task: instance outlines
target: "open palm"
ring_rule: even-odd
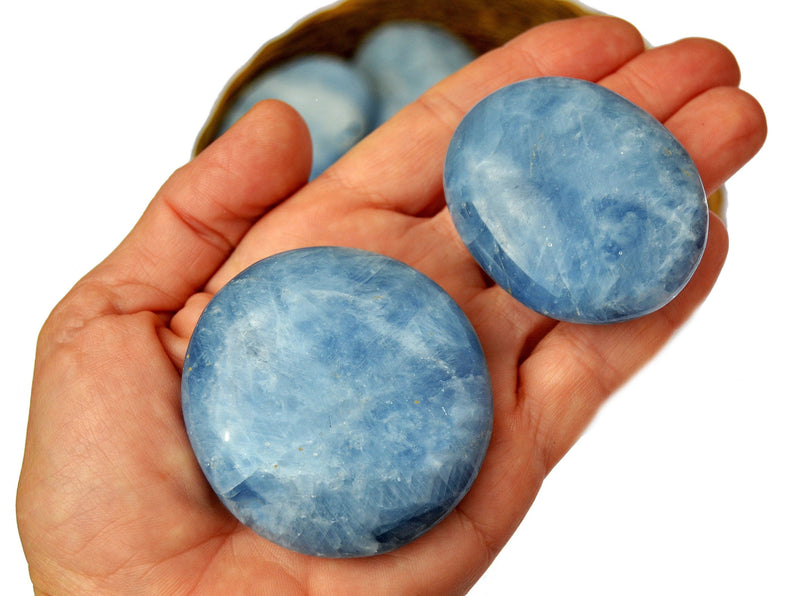
[[[690,152],[710,193],[753,155],[763,141],[766,126],[758,103],[737,88],[739,74],[734,58],[720,44],[695,38],[648,51],[631,25],[609,17],[591,17],[543,25],[482,57],[429,92],[364,141],[312,184],[304,185],[310,166],[310,140],[299,115],[280,102],[264,102],[166,182],[135,228],[116,251],[74,287],[46,322],[38,347],[27,443],[18,496],[19,527],[35,588],[44,593],[133,592],[176,593],[464,593],[477,580],[523,518],[546,474],[573,444],[602,402],[657,351],[710,291],[728,249],[724,225],[712,216],[707,253],[689,286],[664,309],[636,321],[601,327],[560,323],[524,308],[482,274],[457,236],[444,204],[441,178],[445,149],[456,124],[473,104],[502,85],[533,76],[560,75],[598,81],[634,101],[664,122]],[[239,523],[217,502],[190,450],[180,409],[180,368],[188,338],[205,303],[228,279],[256,260],[284,250],[312,245],[342,245],[374,250],[405,262],[436,280],[464,309],[484,345],[494,389],[495,419],[490,449],[475,485],[453,513],[423,537],[394,552],[365,559],[331,560],[296,554],[267,542]]]

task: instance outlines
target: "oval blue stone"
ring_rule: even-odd
[[[501,89],[479,102],[460,123],[448,149],[443,176],[446,200],[456,228],[476,261],[496,283],[530,308],[556,319],[587,323],[612,323],[645,315],[667,304],[685,286],[699,263],[707,239],[708,213],[702,181],[686,150],[655,118],[619,95],[599,85],[585,81],[558,77],[544,77],[520,82]]]
[[[213,298],[201,316],[188,346],[182,381],[183,412],[191,445],[214,491],[237,518],[271,541],[301,553],[331,557],[352,557],[378,554],[400,547],[430,529],[455,507],[474,481],[487,449],[492,423],[492,397],[487,367],[477,336],[462,311],[438,285],[406,265],[387,257],[354,249],[323,247],[290,251],[260,261],[236,277]]]

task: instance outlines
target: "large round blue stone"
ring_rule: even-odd
[[[703,184],[686,150],[657,120],[621,96],[592,82],[558,77],[546,77],[522,81],[503,88],[478,103],[459,124],[447,152],[444,174],[446,198],[455,226],[474,258],[493,280],[526,306],[556,319],[588,323],[609,323],[636,318],[664,306],[685,286],[698,265],[706,244],[708,215]]]
[[[190,340],[183,371],[182,398],[184,417],[193,449],[214,491],[237,518],[268,539],[300,553],[332,557],[354,557],[382,553],[402,546],[430,529],[455,507],[474,481],[488,446],[492,423],[492,397],[486,363],[476,334],[462,311],[440,287],[423,275],[393,259],[360,250],[324,247],[289,251],[256,263],[227,284],[206,307]]]

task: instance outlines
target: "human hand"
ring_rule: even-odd
[[[168,181],[121,246],[78,284],[57,307],[43,329],[38,347],[27,444],[17,501],[20,531],[35,587],[40,592],[69,593],[137,591],[223,593],[256,589],[270,593],[459,593],[469,589],[521,521],[549,469],[567,452],[604,400],[652,356],[708,294],[724,261],[728,241],[722,223],[713,216],[704,260],[687,288],[665,308],[639,320],[603,327],[558,323],[526,309],[499,288],[488,284],[456,234],[444,205],[440,178],[445,149],[455,126],[469,107],[502,84],[537,75],[562,75],[596,80],[628,97],[663,121],[692,154],[709,193],[746,162],[764,141],[765,123],[757,102],[736,88],[738,72],[733,56],[712,41],[688,40],[645,52],[639,34],[625,23],[604,16],[546,24],[476,61],[390,121],[314,182],[303,187],[311,162],[308,136],[296,113],[278,102],[265,102]],[[484,345],[495,393],[495,418],[492,441],[478,480],[454,512],[425,536],[394,552],[366,559],[328,560],[291,553],[257,536],[230,515],[211,492],[190,450],[180,410],[180,368],[189,336],[204,305],[227,280],[257,259],[291,248],[326,244],[365,248],[400,259],[435,279],[464,308]]]

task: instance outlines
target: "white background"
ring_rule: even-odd
[[[676,0],[654,3],[637,0],[595,0],[594,8],[632,20],[654,45],[687,36],[708,36],[724,42],[739,56],[745,88],[759,98],[767,113],[771,134],[761,154],[729,182],[731,247],[728,263],[711,298],[653,363],[617,394],[548,480],[520,529],[472,594],[800,594],[800,517],[798,405],[797,224],[799,213],[796,183],[798,148],[795,25],[794,2],[751,3],[746,11],[725,0]],[[14,520],[14,494],[21,461],[36,333],[49,311],[70,286],[118,243],[170,172],[188,159],[193,141],[221,87],[258,47],[325,3],[318,1],[229,0],[220,2],[145,0],[135,3],[48,0],[4,4],[0,11],[0,64],[2,68],[0,167],[3,276],[1,357],[4,392],[0,432],[3,454],[0,475],[0,544],[3,548],[3,594],[29,593],[30,586]]]

